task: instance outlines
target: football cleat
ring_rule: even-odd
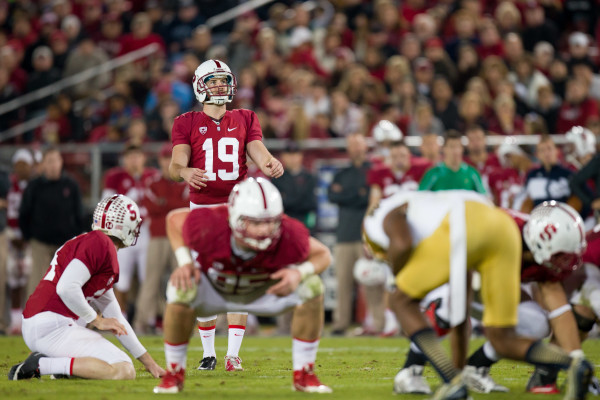
[[[593,367],[588,360],[582,357],[577,357],[573,359],[570,367],[567,372],[567,381],[568,383],[565,392],[564,400],[584,400],[588,392],[590,383],[594,374]]]
[[[201,360],[197,369],[200,370],[215,370],[216,365],[217,361],[216,362],[216,357],[212,356],[208,357],[205,357]]]
[[[46,356],[38,352],[33,352],[28,356],[24,362],[12,366],[9,372],[8,377],[9,380],[19,380],[35,378],[40,378],[41,376],[39,368],[39,359]]]
[[[531,393],[538,394],[556,394],[560,393],[556,383],[557,379],[558,371],[553,369],[550,369],[542,367],[536,367],[526,386],[526,391]]]
[[[437,389],[431,400],[472,400],[468,392],[467,386],[464,381],[462,374],[458,374],[451,382],[444,384]]]
[[[490,368],[488,367],[478,367],[467,365],[464,369],[463,373],[465,382],[470,390],[479,393],[502,392],[509,392],[508,388],[495,382],[489,374]]]
[[[178,393],[182,391],[184,386],[185,374],[185,370],[180,366],[173,363],[167,370],[165,375],[163,376],[160,384],[154,387],[153,392],[159,394],[167,394]]]
[[[305,365],[303,369],[299,370],[293,372],[293,385],[292,389],[296,391],[312,393],[332,393],[332,389],[326,385],[322,384],[314,372],[314,364],[310,363],[310,364]]]
[[[431,394],[431,390],[428,384],[422,375],[424,367],[420,365],[411,365],[410,367],[401,369],[394,378],[393,392],[397,394],[409,393],[416,394]]]
[[[242,361],[239,357],[233,356],[225,356],[225,370],[228,371],[243,371],[243,369],[242,364],[241,366]]]
[[[600,395],[600,383],[596,377],[595,376],[591,379],[588,391],[590,393],[597,396]]]

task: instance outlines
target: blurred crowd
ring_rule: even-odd
[[[0,119],[0,132],[35,116],[46,115],[43,125],[13,140],[20,142],[143,142],[168,140],[173,117],[200,106],[193,99],[191,84],[194,69],[208,57],[225,61],[237,77],[238,87],[234,108],[250,108],[258,112],[265,137],[293,139],[343,137],[354,131],[366,131],[382,118],[395,122],[407,135],[440,134],[451,128],[461,131],[475,123],[498,135],[565,133],[574,125],[585,126],[600,135],[599,103],[598,46],[598,1],[520,0],[369,1],[353,0],[286,1],[270,3],[210,29],[207,20],[243,2],[236,0],[146,0],[80,0],[0,1],[0,7],[0,104],[153,43],[159,46],[156,53],[14,110]]]

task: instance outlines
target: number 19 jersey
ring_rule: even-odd
[[[246,145],[252,141],[262,139],[262,131],[256,114],[250,110],[241,109],[227,111],[219,122],[202,112],[188,112],[176,117],[172,130],[172,145],[186,144],[191,146],[191,154],[189,167],[204,169],[208,178],[207,186],[199,190],[190,187],[190,201],[195,204],[212,204],[225,203],[234,185],[246,178],[247,173],[246,158]]]

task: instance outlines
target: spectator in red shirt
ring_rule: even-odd
[[[122,46],[119,55],[123,55],[142,48],[146,46],[154,43],[159,45],[163,54],[165,51],[165,44],[161,36],[152,32],[152,22],[146,13],[141,12],[135,15],[131,23],[131,33],[122,36],[121,43]],[[147,58],[144,58],[145,62],[139,65],[145,65]]]
[[[497,96],[494,102],[494,115],[489,122],[489,130],[495,134],[504,135],[519,135],[524,133],[523,120],[516,113],[516,106],[513,98],[506,94],[502,94]]]
[[[168,170],[171,158],[172,145],[168,142],[161,148],[158,160],[160,168],[162,174],[149,184],[144,201],[144,205],[148,211],[150,238],[147,254],[146,276],[141,285],[140,293],[136,303],[136,313],[133,326],[136,333],[150,333],[155,326],[157,313],[164,303],[165,290],[161,290],[161,279],[165,272],[173,270],[176,266],[175,259],[166,232],[166,216],[171,210],[189,206],[189,186],[184,182],[175,182],[170,179]]]
[[[557,123],[557,133],[564,133],[574,126],[586,126],[588,119],[599,116],[598,104],[588,96],[589,89],[583,80],[575,79],[570,79],[567,84],[565,99],[559,111]]]
[[[498,28],[492,19],[488,18],[481,23],[479,30],[479,36],[481,42],[477,49],[480,59],[484,60],[489,56],[495,56],[502,57],[504,54],[504,48]]]

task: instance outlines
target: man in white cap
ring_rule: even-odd
[[[7,283],[10,290],[11,308],[9,333],[18,336],[21,332],[21,325],[22,303],[24,299],[24,292],[31,269],[31,248],[23,239],[22,233],[19,227],[19,208],[21,204],[23,193],[29,181],[33,176],[34,157],[30,150],[23,148],[16,151],[12,159],[13,170],[10,176],[10,186],[7,197],[7,212],[8,224],[7,231],[8,245],[6,266],[7,274]]]
[[[493,171],[489,176],[489,187],[495,204],[500,207],[510,209],[520,209],[522,203],[525,199],[524,185],[526,173],[532,167],[532,162],[528,156],[514,141],[509,139],[497,148],[497,155],[502,167]]]
[[[569,47],[568,49],[570,58],[568,63],[569,71],[574,64],[584,62],[590,65],[594,65],[592,61],[589,57],[589,47],[590,41],[588,37],[585,33],[579,32],[573,32],[569,37],[568,43]]]

